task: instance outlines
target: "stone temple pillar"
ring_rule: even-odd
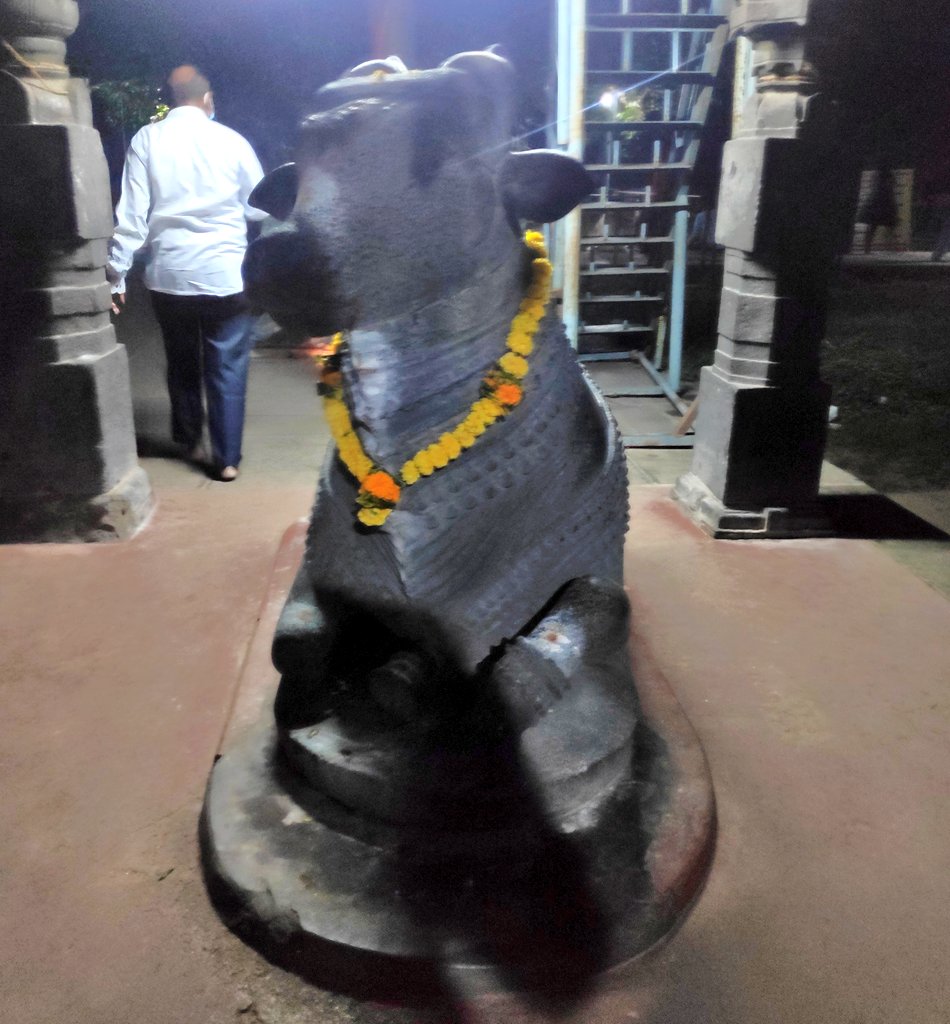
[[[153,506],[149,482],[136,457],[127,355],[117,342],[110,319],[111,292],[104,275],[107,243],[113,228],[107,167],[98,134],[93,128],[87,83],[71,77],[65,64],[66,40],[79,22],[75,0],[0,0],[0,542],[94,541],[130,537],[144,522]]]
[[[829,274],[835,254],[843,247],[847,221],[846,189],[852,176],[847,154],[837,147],[829,106],[818,93],[817,77],[809,59],[809,9],[821,0],[738,0],[730,18],[733,31],[746,33],[752,44],[755,91],[744,107],[737,135],[725,145],[716,238],[726,248],[716,361],[702,371],[695,447],[691,471],[676,482],[675,497],[704,529],[718,537],[744,538],[818,535],[831,532],[817,499],[826,438],[829,390],[819,376],[819,353],[824,332]]]

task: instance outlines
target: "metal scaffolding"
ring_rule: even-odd
[[[689,185],[726,35],[726,0],[559,0],[557,141],[584,164],[599,187],[559,228],[556,247],[557,281],[562,287],[562,316],[572,344],[583,362],[626,361],[631,367],[631,385],[612,389],[606,397],[660,397],[685,414],[680,392],[689,218]],[[625,436],[626,446],[690,446],[690,436],[654,435]]]

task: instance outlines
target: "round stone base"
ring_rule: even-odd
[[[258,724],[233,741],[214,767],[206,796],[201,831],[206,876],[215,903],[226,923],[275,962],[325,987],[365,997],[414,1001],[467,992],[522,990],[552,1000],[578,996],[596,974],[642,953],[677,926],[703,884],[712,852],[715,814],[710,778],[698,741],[664,683],[640,678],[638,688],[646,717],[637,730],[633,770],[589,820],[553,826],[539,799],[524,801],[521,817],[496,828],[467,828],[463,820],[444,832],[427,825],[391,825],[352,812],[311,787],[285,760],[267,710]],[[511,780],[531,793],[531,779]]]

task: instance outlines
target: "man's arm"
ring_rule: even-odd
[[[260,163],[250,144],[242,139],[244,145],[239,148],[239,167],[240,199],[244,207],[246,219],[250,221],[262,221],[268,216],[266,212],[248,204],[248,198],[255,187],[262,180],[264,173]]]
[[[125,275],[131,266],[135,252],[142,247],[148,237],[148,216],[150,205],[150,197],[147,167],[142,150],[142,140],[136,135],[129,148],[123,171],[121,194],[116,210],[117,223],[110,245],[109,262],[106,269],[107,277],[114,293],[125,294]]]

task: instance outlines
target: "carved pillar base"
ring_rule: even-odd
[[[98,133],[91,126],[91,108],[86,83],[71,78],[64,64],[65,38],[76,25],[76,5],[70,0],[0,0],[0,210],[0,542],[95,541],[129,538],[147,520],[153,504],[147,477],[137,463],[127,355],[117,342],[110,319],[110,289],[105,279],[106,245],[113,225],[107,169]]]
[[[679,477],[674,487],[673,496],[694,522],[710,535],[718,539],[784,539],[831,536],[835,532],[831,522],[816,499],[794,507],[764,507],[752,509],[740,509],[728,507],[692,472]]]
[[[145,524],[154,506],[148,476],[141,467],[135,466],[110,491],[92,496],[31,496],[0,499],[0,543],[92,542],[130,539]]]

